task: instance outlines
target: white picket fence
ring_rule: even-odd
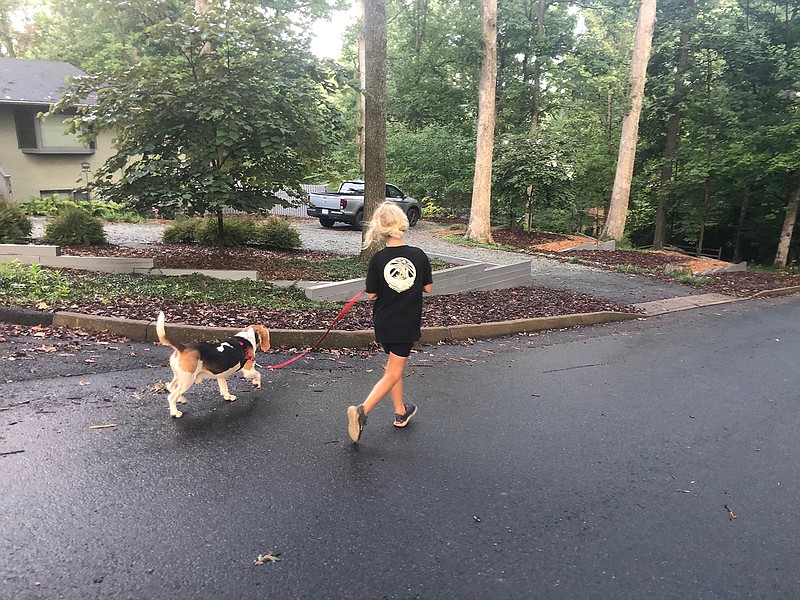
[[[307,217],[306,211],[307,197],[295,198],[290,196],[284,192],[278,192],[278,196],[294,204],[290,206],[285,206],[277,205],[271,208],[268,212],[273,215],[279,216],[298,217]],[[301,188],[307,193],[324,193],[328,192],[328,184],[323,185],[302,185]],[[223,214],[239,214],[242,212],[232,209],[224,209]]]

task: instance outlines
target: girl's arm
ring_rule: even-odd
[[[423,291],[426,293],[431,293],[432,288],[432,284],[428,284],[423,287]]]

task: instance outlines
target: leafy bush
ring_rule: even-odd
[[[245,218],[223,218],[223,234],[225,247],[240,247],[245,246],[252,242],[256,234],[256,223],[254,220]],[[196,230],[196,243],[206,246],[218,245],[218,225],[216,217],[203,220]]]
[[[107,243],[102,221],[79,207],[68,207],[58,214],[46,227],[44,241],[51,244],[66,245],[101,245]]]
[[[289,222],[278,217],[270,217],[265,221],[260,223],[250,218],[228,217],[223,219],[224,246],[229,247],[237,247],[252,245],[287,250],[301,248],[301,241],[299,233]],[[218,244],[217,218],[195,218],[176,222],[164,231],[163,240],[167,243],[193,243],[206,246],[213,246]]]
[[[32,229],[32,225],[30,220],[20,206],[4,200],[0,200],[0,243],[10,243],[15,244],[24,242],[30,236]]]
[[[254,243],[259,246],[284,250],[298,249],[302,245],[299,233],[287,220],[273,216],[258,224],[255,231]]]
[[[23,265],[18,261],[0,264],[0,289],[4,290],[0,295],[4,303],[19,304],[44,301],[50,303],[60,300],[74,300],[74,294],[70,280],[57,270],[44,269],[39,265]]]
[[[68,208],[80,208],[93,216],[109,221],[132,222],[136,223],[144,221],[144,217],[124,204],[108,201],[77,199],[68,199],[55,194],[51,196],[39,197],[32,197],[22,205],[28,215],[41,216],[54,216]]]
[[[186,244],[197,243],[197,233],[199,228],[203,226],[203,219],[197,218],[189,219],[177,221],[165,229],[163,233],[162,238],[165,243],[181,243]]]

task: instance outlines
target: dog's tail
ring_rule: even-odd
[[[165,324],[165,314],[160,310],[156,324],[156,328],[159,340],[162,344],[170,347],[179,352],[183,351],[184,347],[181,343],[171,341],[166,337]]]

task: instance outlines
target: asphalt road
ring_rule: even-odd
[[[345,406],[362,398],[379,375],[383,357],[316,355],[269,374],[263,390],[251,392],[239,378],[231,386],[239,401],[223,403],[211,381],[191,390],[184,418],[170,420],[164,394],[153,391],[154,382],[168,378],[167,348],[136,343],[63,345],[48,353],[52,340],[12,340],[0,345],[0,380],[4,382],[0,418],[0,598],[124,598],[143,599],[356,598],[719,599],[800,597],[800,526],[795,513],[800,482],[800,399],[797,358],[800,354],[800,297],[703,308],[637,321],[482,342],[471,346],[422,347],[412,358],[405,385],[408,396],[420,405],[419,414],[405,430],[394,430],[388,401],[371,415],[361,443],[353,446],[346,437]],[[255,566],[256,557],[272,552],[281,560]],[[262,362],[274,365],[285,356],[269,355]]]

